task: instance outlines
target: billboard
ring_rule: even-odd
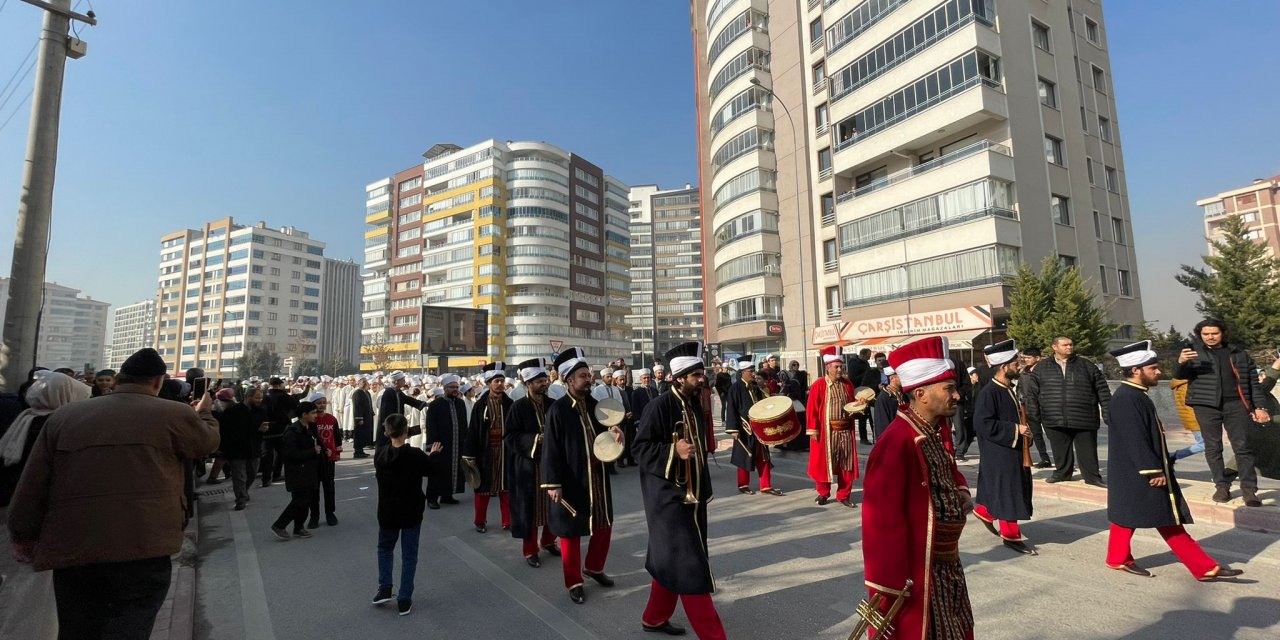
[[[484,310],[464,308],[433,306],[422,306],[420,324],[422,353],[435,355],[480,356],[487,355],[488,312]]]

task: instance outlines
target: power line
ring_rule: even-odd
[[[25,105],[28,99],[32,96],[34,89],[28,91],[28,93],[15,107],[8,117],[0,125],[0,132],[3,132],[7,125],[21,109],[23,105]]]
[[[35,65],[34,60],[27,68],[25,73],[21,77],[17,83],[14,83],[7,96],[0,93],[0,112],[4,109],[15,94],[18,89],[30,74]]]
[[[37,39],[28,52],[23,60],[18,66],[14,73],[9,79],[3,89],[0,89],[0,95],[3,95],[7,91],[22,68],[30,59],[40,41]]]

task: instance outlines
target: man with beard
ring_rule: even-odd
[[[505,418],[507,429],[505,439],[511,500],[511,528],[512,536],[523,541],[523,553],[528,565],[536,568],[540,566],[539,546],[555,557],[561,553],[555,545],[556,539],[548,524],[549,501],[542,486],[540,464],[544,424],[547,410],[551,402],[546,393],[551,381],[541,357],[518,364],[518,374],[525,384],[526,396],[513,402]],[[541,540],[536,536],[540,526],[542,530]]]
[[[827,376],[814,382],[811,388],[806,410],[807,430],[811,440],[808,474],[815,482],[818,495],[814,502],[824,506],[830,499],[831,484],[837,484],[836,500],[850,509],[856,507],[851,496],[853,482],[858,476],[858,463],[856,445],[852,433],[853,419],[844,409],[845,405],[854,400],[854,388],[848,379],[844,377],[844,363],[835,346],[824,348],[821,352]]]
[[[429,404],[427,409],[425,446],[428,450],[438,443],[442,446],[440,452],[435,454],[432,472],[427,481],[427,507],[438,510],[440,504],[459,504],[453,495],[464,491],[464,477],[461,461],[462,440],[467,430],[468,411],[461,393],[461,378],[454,374],[446,374],[440,379],[444,392],[444,396]]]
[[[932,337],[907,344],[889,353],[889,363],[898,373],[907,401],[870,453],[865,480],[862,526],[865,583],[871,596],[883,595],[882,614],[909,587],[910,591],[894,622],[896,640],[973,640],[973,617],[957,544],[973,502],[964,478],[957,469],[951,453],[951,418],[958,413],[955,364],[949,359],[946,338]]]
[[[1025,543],[1017,521],[1030,519],[1033,511],[1029,442],[1033,434],[1025,418],[1025,413],[1013,387],[1020,374],[1021,366],[1016,345],[1012,339],[984,347],[984,355],[994,371],[993,381],[978,392],[974,410],[974,424],[983,454],[980,458],[975,514],[990,532],[1002,538],[1004,546],[1026,555],[1038,555],[1036,550]]]
[[[726,396],[726,419],[724,425],[725,432],[735,437],[730,461],[737,467],[738,492],[749,495],[754,494],[750,487],[750,474],[753,468],[759,473],[760,493],[781,496],[782,491],[772,488],[770,471],[773,466],[768,448],[761,444],[752,430],[748,418],[748,413],[752,405],[766,397],[767,393],[760,388],[756,375],[754,361],[749,355],[738,359],[739,379],[731,385]]]
[[[550,513],[551,530],[560,538],[564,582],[572,601],[578,604],[585,603],[584,574],[606,588],[615,583],[604,571],[611,538],[613,511],[610,481],[604,464],[593,455],[593,443],[597,434],[607,431],[594,416],[596,402],[591,396],[592,373],[581,348],[572,347],[559,352],[554,365],[566,383],[567,394],[552,404],[545,424],[541,465],[543,486],[553,504]],[[584,565],[581,553],[581,538],[584,534],[591,537]],[[623,442],[623,433],[614,426],[608,429],[619,442]]]
[[[659,394],[664,393],[669,390],[671,386],[671,382],[667,379],[665,366],[659,363],[654,364],[653,371],[656,388]]]
[[[487,390],[476,403],[472,410],[462,448],[462,458],[465,463],[479,470],[480,484],[474,489],[474,524],[476,532],[485,533],[487,529],[487,510],[491,497],[496,495],[499,499],[502,530],[510,529],[511,524],[508,489],[505,468],[504,439],[506,433],[505,418],[512,405],[512,401],[506,394],[505,362],[495,361],[484,366],[482,375]]]
[[[351,419],[351,427],[353,432],[354,448],[353,458],[360,459],[369,457],[363,448],[373,446],[372,430],[374,426],[374,414],[372,397],[369,390],[369,379],[362,377],[357,383],[356,388],[351,393],[349,400]]]
[[[384,423],[388,416],[395,414],[407,416],[406,405],[415,409],[422,409],[426,407],[426,402],[409,395],[406,391],[409,387],[408,375],[398,370],[389,375],[391,386],[385,389],[378,401],[378,410],[376,436],[378,445],[386,444],[387,440],[384,428]]]
[[[262,486],[267,487],[283,478],[284,473],[283,438],[284,431],[291,424],[298,404],[309,394],[309,387],[300,393],[292,394],[284,388],[284,380],[278,377],[271,377],[268,382],[268,390],[265,394],[264,403],[270,424],[268,431],[263,435],[260,465]],[[193,375],[189,370],[188,375]]]
[[[703,639],[724,639],[726,635],[710,595],[716,588],[710,567],[707,540],[707,506],[712,497],[712,483],[707,471],[707,454],[714,444],[706,440],[709,429],[700,402],[705,375],[700,343],[690,342],[678,346],[666,355],[675,379],[672,390],[659,396],[642,418],[636,438],[636,453],[641,473],[641,486],[649,532],[646,569],[652,577],[650,597],[642,618],[643,631],[682,635],[686,631],[670,622],[677,600],[681,601],[697,636]]]
[[[1163,427],[1147,390],[1158,383],[1161,372],[1156,352],[1152,350],[1150,341],[1141,341],[1111,352],[1125,377],[1110,403],[1107,505],[1110,527],[1106,562],[1110,568],[1149,578],[1151,573],[1135,564],[1131,551],[1131,539],[1136,528],[1155,528],[1177,557],[1197,580],[1204,582],[1241,575],[1244,571],[1221,566],[1203,550],[1184,528],[1192,519],[1171,464]]]

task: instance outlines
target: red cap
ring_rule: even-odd
[[[934,336],[908,343],[888,353],[889,364],[897,372],[904,392],[908,392],[919,387],[956,379],[954,364],[950,359],[948,353],[948,344],[946,338]]]

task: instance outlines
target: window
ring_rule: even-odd
[[[1086,162],[1087,174],[1088,180],[1091,185],[1095,185],[1096,183],[1095,179],[1094,164],[1091,158],[1086,157]]]
[[[576,273],[574,276],[574,280],[575,284],[596,288],[600,288],[600,279],[597,277],[582,273]]]
[[[1110,290],[1107,273],[1107,269],[1105,265],[1099,265],[1099,280],[1101,287],[1102,293],[1109,294]]]
[[[1050,31],[1048,27],[1033,20],[1031,25],[1033,42],[1036,47],[1052,54],[1050,40]]]
[[[730,82],[754,69],[768,71],[770,55],[768,51],[753,47],[741,53],[723,67],[711,83],[709,91],[709,100],[714,101],[720,91],[724,89]]]
[[[1056,109],[1058,104],[1056,89],[1056,84],[1041,77],[1038,82],[1038,86],[1040,102],[1044,105]]]
[[[758,191],[775,191],[776,175],[774,171],[760,168],[754,168],[732,178],[719,188],[713,196],[714,209],[718,209],[728,203],[739,198]]]
[[[1112,226],[1114,242],[1118,244],[1126,244],[1126,238],[1123,221],[1118,218],[1112,218]]]
[[[743,115],[758,109],[768,109],[773,95],[763,88],[754,86],[737,95],[717,113],[713,117],[710,124],[710,129],[713,136],[721,130],[725,125]]]
[[[824,264],[834,265],[838,257],[837,252],[837,241],[833,237],[832,239],[828,239],[823,242],[823,256]]]
[[[1098,125],[1099,135],[1102,140],[1106,142],[1112,142],[1112,137],[1110,119],[1100,116],[1098,118]]]
[[[810,31],[810,40],[811,44],[821,42],[823,39],[823,31],[824,31],[822,19],[818,18],[810,23],[809,27]]]
[[[811,74],[812,80],[815,87],[821,86],[826,82],[825,65],[825,61],[811,67]]]
[[[1119,294],[1123,296],[1132,296],[1132,291],[1130,277],[1130,272],[1126,270],[1117,269],[1119,289]]]
[[[1112,167],[1104,167],[1106,184],[1106,188],[1110,191],[1117,193],[1119,193],[1119,183],[1117,170]]]
[[[717,280],[717,289],[734,282],[751,278],[775,276],[781,276],[781,255],[776,253],[754,253],[729,260],[719,267],[715,272]]]
[[[740,157],[757,149],[772,149],[774,136],[773,130],[755,127],[745,131],[729,140],[716,151],[712,159],[712,164],[716,166],[722,166]]]
[[[829,125],[829,113],[827,104],[824,103],[818,106],[815,110],[815,130],[820,135],[828,129]]]
[[[829,147],[819,150],[818,155],[818,163],[820,174],[824,179],[830,177],[832,170],[832,157],[831,150]]]
[[[1103,239],[1103,235],[1101,219],[1101,215],[1099,211],[1095,210],[1093,212],[1093,225],[1095,233],[1095,238],[1100,240]]]
[[[1051,213],[1054,222],[1058,224],[1071,225],[1071,216],[1069,206],[1069,198],[1055,194],[1051,196]]]
[[[398,190],[402,192],[420,187],[422,184],[422,177],[416,177],[404,181],[399,184]]]
[[[1097,66],[1091,65],[1093,87],[1100,93],[1107,94],[1104,71]]]
[[[726,49],[731,44],[754,29],[758,29],[767,32],[768,15],[751,9],[743,12],[721,30],[709,47],[708,66],[713,65],[718,58]],[[819,39],[821,35],[821,29],[819,29]]]
[[[600,321],[600,314],[596,311],[584,309],[575,309],[575,319],[579,321],[597,323]]]
[[[773,211],[756,210],[729,220],[716,229],[714,236],[717,249],[738,239],[762,233],[776,234],[778,231],[779,219],[778,213]]]
[[[1000,180],[988,179],[965,185],[893,208],[877,212],[840,225],[839,232],[842,253],[848,253],[879,245],[909,236],[963,223],[983,217],[998,216],[1013,219],[1013,184]]]
[[[1100,41],[1099,27],[1098,23],[1085,15],[1084,19],[1086,31],[1086,37],[1091,43],[1098,44]]]
[[[826,37],[828,52],[833,52],[851,41],[903,4],[903,0],[865,0],[834,23],[827,31]]]
[[[1061,140],[1051,136],[1045,136],[1044,146],[1046,161],[1055,165],[1064,166],[1066,165],[1064,152]]]
[[[1078,262],[1076,257],[1074,256],[1059,254],[1058,259],[1060,266],[1065,269],[1075,268]]]
[[[829,311],[838,311],[841,307],[839,291],[839,286],[831,286],[826,288],[825,292],[826,304]]]
[[[422,202],[422,194],[419,193],[399,200],[399,208],[404,208],[417,205]]]

